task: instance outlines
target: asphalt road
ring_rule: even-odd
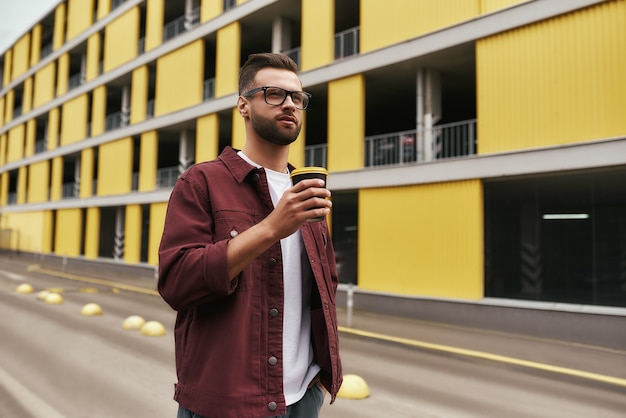
[[[25,264],[0,257],[0,417],[23,418],[175,417],[177,405],[172,399],[175,378],[172,330],[175,314],[158,296],[91,283],[63,279],[27,270]],[[341,333],[341,349],[344,373],[361,376],[369,385],[370,397],[356,400],[340,398],[332,405],[325,405],[321,416],[325,418],[442,417],[626,417],[626,388],[497,362],[428,350]],[[137,331],[123,330],[122,323],[131,314],[162,323],[167,331],[165,336],[144,336]],[[49,288],[62,289],[63,303],[58,305],[49,304],[37,299],[37,292]],[[80,313],[86,303],[98,303],[104,312],[102,316],[85,316]],[[25,282],[36,288],[33,294],[17,294],[16,287]]]

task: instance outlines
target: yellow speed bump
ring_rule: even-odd
[[[50,304],[62,304],[63,302],[63,297],[58,293],[53,292],[49,292],[45,297],[44,302]]]
[[[148,321],[142,326],[140,331],[141,335],[148,336],[163,336],[166,334],[164,326],[160,322],[156,321]]]
[[[85,305],[84,305],[82,309],[81,310],[81,315],[88,316],[98,316],[103,314],[102,308],[97,304],[95,303],[89,303]]]
[[[42,290],[37,293],[37,299],[41,301],[45,301],[46,297],[50,294],[50,291],[46,290]]]
[[[122,325],[123,329],[128,330],[140,330],[144,326],[146,322],[144,318],[140,316],[136,315],[132,315],[125,319]]]
[[[337,397],[348,399],[362,399],[366,398],[370,396],[370,391],[368,385],[363,378],[357,375],[349,374],[344,376],[342,385],[337,395]]]
[[[20,294],[29,294],[33,293],[34,289],[33,286],[27,283],[22,283],[16,288],[16,292]]]

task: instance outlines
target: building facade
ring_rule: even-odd
[[[626,307],[626,0],[437,0],[123,0],[61,0],[0,56],[0,248],[29,253],[155,265],[169,193],[179,174],[194,163],[215,158],[225,146],[242,147],[245,137],[243,122],[236,110],[238,69],[250,53],[270,51],[287,53],[298,63],[304,88],[313,95],[301,134],[291,150],[290,161],[295,165],[327,166],[334,204],[330,222],[342,281],[358,283],[359,289],[372,293],[456,300],[518,300]]]

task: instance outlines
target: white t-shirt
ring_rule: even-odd
[[[303,243],[300,230],[280,241],[283,261],[284,295],[283,318],[283,381],[285,401],[288,406],[295,403],[303,397],[309,383],[321,369],[313,362],[313,352],[311,344],[311,321],[309,304],[312,283],[308,275],[303,276],[302,269],[310,267]],[[292,187],[289,173],[281,173],[265,168],[271,199],[275,207],[285,191]],[[243,152],[239,151],[238,155],[249,163],[257,167],[262,167],[248,158]]]

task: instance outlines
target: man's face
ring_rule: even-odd
[[[281,105],[268,105],[264,99],[264,92],[261,91],[247,98],[249,105],[249,116],[253,129],[260,138],[277,145],[288,145],[295,141],[298,136],[302,126],[302,110],[297,109],[289,95]],[[272,68],[266,68],[259,71],[256,75],[254,85],[249,89],[266,86],[279,87],[289,91],[298,91],[302,90],[298,76],[291,71]]]

